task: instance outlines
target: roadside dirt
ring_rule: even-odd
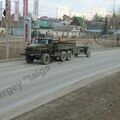
[[[29,112],[19,116],[11,120],[120,120],[120,72],[117,73],[109,76],[108,76],[103,79],[98,80],[95,82],[91,84],[72,92],[47,104],[41,106],[37,108],[32,110]]]

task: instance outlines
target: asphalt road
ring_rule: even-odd
[[[66,88],[67,91],[67,87],[82,80],[83,79],[88,78],[97,74],[104,73],[110,70],[117,69],[115,68],[120,68],[120,49],[116,49],[116,50],[103,51],[99,52],[93,52],[91,57],[90,58],[82,57],[73,58],[71,61],[67,61],[63,63],[54,62],[47,66],[41,65],[37,63],[31,64],[25,64],[27,63],[23,60],[19,61],[14,61],[10,62],[0,63],[0,120],[8,120],[19,114],[23,113],[31,109],[47,102],[57,97],[54,96],[59,96],[59,91],[65,88]]]

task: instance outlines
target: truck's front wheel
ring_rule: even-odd
[[[41,61],[41,63],[45,65],[48,64],[49,64],[50,60],[50,55],[48,53],[44,53],[42,56]]]
[[[67,55],[65,51],[62,51],[60,56],[60,60],[63,62],[66,61],[67,57]]]
[[[33,63],[34,62],[34,58],[29,56],[26,56],[26,62],[29,63]]]

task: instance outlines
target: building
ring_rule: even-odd
[[[82,22],[80,22],[80,25],[79,23],[77,27],[75,24],[68,25],[64,24],[57,19],[55,20],[56,19],[42,18],[40,20],[36,21],[35,20],[32,24],[32,29],[33,27],[32,32],[33,30],[32,35],[34,37],[38,35],[38,36],[40,35],[48,37],[62,38],[60,39],[67,38],[80,38],[81,34],[82,36],[81,32],[82,34],[80,27],[82,24]]]
[[[78,11],[72,10],[68,7],[60,6],[58,9],[57,13],[57,17],[60,18],[62,18],[64,14],[65,15],[72,17],[75,16],[83,17],[89,20],[91,20],[95,14],[97,14],[103,17],[105,17],[108,13],[106,9],[107,8],[97,7],[99,8],[94,8],[90,10],[80,10]]]

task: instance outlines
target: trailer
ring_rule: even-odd
[[[87,56],[85,57],[90,57],[91,53],[89,47],[90,46],[76,46],[74,50],[74,56],[77,57],[77,56],[82,54],[85,55]]]

